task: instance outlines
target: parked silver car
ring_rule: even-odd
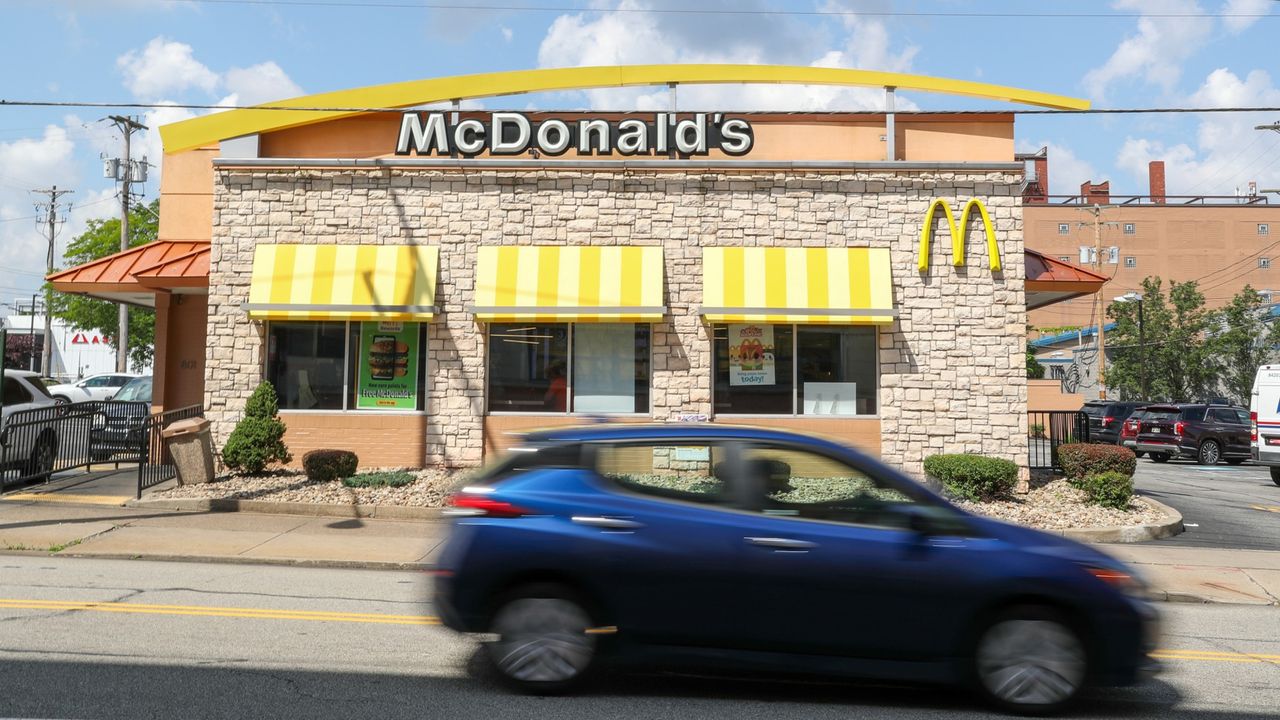
[[[3,404],[0,410],[0,473],[16,470],[20,477],[32,479],[46,478],[52,471],[60,448],[56,424],[50,421],[28,424],[20,420],[12,420],[16,414],[24,411],[45,408],[55,408],[58,404],[51,396],[37,373],[5,369],[3,377]]]

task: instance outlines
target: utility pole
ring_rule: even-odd
[[[1098,369],[1099,399],[1106,400],[1107,398],[1105,379],[1106,357],[1105,352],[1105,306],[1101,287],[1096,294],[1097,302],[1098,334]],[[1100,273],[1102,269],[1101,242],[1102,238],[1101,207],[1095,204],[1092,208],[1094,219],[1094,230],[1095,242],[1094,257],[1096,266]]]
[[[134,164],[130,156],[130,144],[132,132],[148,129],[133,117],[117,115],[107,117],[121,130],[123,137],[123,158],[117,163],[108,162],[106,168],[109,177],[113,177],[121,183],[121,222],[120,251],[129,250],[129,206],[131,198],[130,185],[135,180],[145,180],[145,158],[141,166],[141,172],[135,172]],[[117,356],[116,365],[116,372],[126,372],[128,368],[128,306],[123,302],[118,304]]]
[[[58,214],[59,206],[58,201],[61,196],[74,192],[70,190],[58,190],[56,185],[47,189],[33,191],[48,196],[48,202],[37,204],[37,214],[44,213],[44,217],[37,220],[46,224],[48,241],[47,252],[46,275],[53,273],[55,258],[55,240],[60,227]],[[41,358],[41,376],[50,377],[51,370],[52,340],[51,324],[52,288],[46,283],[45,291],[43,344]]]

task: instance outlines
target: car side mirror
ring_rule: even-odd
[[[938,528],[936,522],[923,508],[913,505],[905,508],[905,513],[908,529],[920,536],[925,537],[937,534]]]

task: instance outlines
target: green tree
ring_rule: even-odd
[[[1211,340],[1220,365],[1221,387],[1231,399],[1243,405],[1248,405],[1257,368],[1266,363],[1274,356],[1273,348],[1277,340],[1270,323],[1265,319],[1266,311],[1261,298],[1253,288],[1247,285],[1234,296],[1229,304],[1214,315],[1217,331]]]
[[[1114,303],[1107,307],[1107,316],[1116,322],[1116,327],[1107,333],[1108,361],[1106,384],[1125,398],[1171,401],[1192,401],[1214,392],[1219,371],[1213,341],[1208,335],[1215,318],[1204,306],[1204,297],[1194,281],[1184,283],[1170,282],[1167,295],[1161,278],[1149,277],[1142,281],[1142,330],[1140,339],[1138,303]],[[1142,378],[1145,370],[1148,397],[1142,397]]]
[[[53,291],[51,304],[53,315],[75,328],[95,331],[115,346],[118,327],[118,312],[116,303]],[[118,217],[107,219],[89,219],[87,229],[69,243],[64,254],[64,267],[73,267],[119,252],[120,234],[120,221]],[[131,365],[136,369],[151,363],[154,353],[155,311],[147,308],[129,307],[129,353]],[[145,208],[136,206],[130,214],[130,247],[137,246],[156,240],[157,234],[158,199]]]
[[[1036,358],[1032,351],[1029,347],[1026,353],[1027,379],[1043,379],[1045,374],[1045,368]]]

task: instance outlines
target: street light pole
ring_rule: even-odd
[[[1140,372],[1140,383],[1142,400],[1145,401],[1149,400],[1147,380],[1147,368],[1146,364],[1147,356],[1145,345],[1144,314],[1143,309],[1143,300],[1140,294],[1137,299],[1138,320],[1139,330],[1139,345],[1141,349]]]

